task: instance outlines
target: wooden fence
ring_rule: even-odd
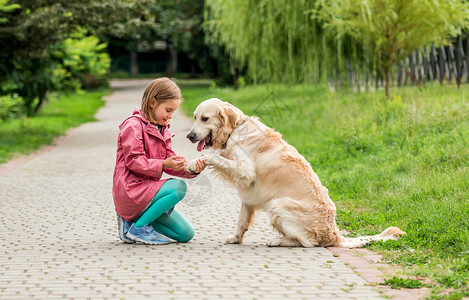
[[[398,65],[396,82],[398,86],[409,84],[418,84],[437,80],[441,83],[446,82],[455,82],[458,86],[464,82],[469,83],[469,37],[460,37],[453,40],[448,46],[442,46],[437,48],[434,46],[424,47],[423,51],[418,50]]]
[[[469,36],[465,35],[451,40],[449,45],[440,47],[430,46],[423,47],[423,50],[418,50],[398,64],[396,73],[392,80],[391,85],[403,86],[406,85],[419,85],[428,82],[439,81],[441,84],[446,83],[455,83],[459,86],[463,83],[469,83]],[[349,61],[347,61],[348,76],[348,85],[359,88],[368,88],[373,84],[376,89],[384,87],[384,75],[376,70],[373,73],[365,72],[363,76],[357,76]],[[329,86],[336,88],[342,87],[340,72],[337,68],[335,77],[329,76]]]

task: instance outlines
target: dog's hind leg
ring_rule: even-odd
[[[236,233],[232,236],[227,239],[225,243],[232,244],[242,244],[243,242],[245,232],[248,230],[252,223],[254,219],[255,211],[252,207],[244,203],[242,203],[242,204],[239,215]]]
[[[295,246],[311,247],[318,246],[317,242],[310,239],[307,234],[304,225],[298,215],[299,207],[296,207],[296,204],[294,200],[288,197],[272,199],[268,204],[267,211],[269,213],[271,224],[275,230],[279,232],[283,237],[275,239],[268,243],[268,246],[282,246],[297,247]]]

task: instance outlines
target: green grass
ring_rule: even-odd
[[[70,128],[75,127],[83,123],[95,120],[94,116],[98,108],[102,106],[104,102],[101,98],[110,92],[106,90],[100,91],[86,92],[80,93],[64,94],[60,97],[52,96],[49,102],[44,105],[38,115],[30,118],[14,119],[8,120],[4,122],[0,121],[0,163],[3,163],[18,154],[27,154],[39,148],[40,146],[50,144],[55,137],[62,135]]]
[[[392,286],[390,287],[394,289],[409,288],[420,288],[426,286],[426,285],[415,279],[407,278],[406,279],[397,277],[393,277],[393,278],[385,280],[381,285],[387,285]]]
[[[469,98],[469,86],[462,87],[431,85],[422,89],[411,87],[391,90],[391,100],[385,100],[382,92],[370,92],[354,93],[347,91],[332,93],[325,86],[293,85],[265,85],[248,87],[235,91],[228,89],[211,89],[207,86],[187,86],[181,83],[184,99],[182,109],[190,116],[198,104],[207,98],[216,97],[232,103],[249,115],[257,115],[266,123],[272,126],[309,161],[338,207],[337,218],[339,226],[357,235],[375,234],[390,226],[398,226],[408,234],[399,240],[373,244],[370,248],[384,253],[388,259],[405,267],[409,275],[425,276],[437,282],[439,287],[455,289],[455,295],[469,294]],[[259,107],[260,103],[267,98],[266,102]]]

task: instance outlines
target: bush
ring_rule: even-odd
[[[103,43],[99,43],[99,40],[93,36],[84,37],[83,33],[76,33],[74,38],[69,38],[58,44],[53,47],[51,52],[52,56],[57,62],[57,66],[54,70],[54,89],[59,91],[64,90],[77,90],[81,88],[90,89],[107,85],[107,75],[110,64],[110,58],[108,53],[102,51],[106,49],[107,45]]]
[[[105,52],[106,44],[100,43],[95,36],[85,36],[83,32],[78,32],[74,36],[56,44],[49,48],[44,58],[40,60],[22,61],[15,61],[16,69],[6,78],[0,82],[0,95],[2,99],[0,105],[0,119],[4,120],[17,117],[23,114],[29,117],[35,115],[49,96],[50,92],[57,91],[78,91],[82,89],[90,89],[107,86],[107,75],[110,64],[109,54]],[[35,70],[34,74],[27,70]]]
[[[3,122],[4,121],[8,119],[20,117],[22,114],[23,100],[24,99],[16,94],[12,94],[14,95],[8,95],[0,96],[0,118]]]

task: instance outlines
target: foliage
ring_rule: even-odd
[[[391,288],[395,289],[408,288],[412,289],[419,288],[426,286],[426,285],[415,279],[409,278],[405,278],[407,279],[396,277],[394,277],[390,279],[386,279],[383,283],[380,283],[380,285],[387,285],[391,286]]]
[[[59,64],[54,69],[53,73],[54,83],[54,90],[58,91],[63,90],[77,90],[83,87],[87,89],[99,87],[106,83],[107,73],[110,63],[109,55],[104,51],[107,45],[103,43],[99,43],[99,40],[93,36],[84,37],[82,33],[78,33],[74,38],[69,38],[53,46],[51,50],[51,54],[53,58]]]
[[[203,33],[200,27],[203,17],[202,11],[203,11],[204,2],[195,0],[181,0],[177,1],[169,0],[155,2],[152,6],[152,10],[155,14],[156,20],[159,24],[157,32],[158,39],[164,39],[167,43],[170,56],[170,60],[167,65],[166,72],[168,76],[173,76],[177,71],[177,52],[182,51],[186,53],[190,59],[199,59],[203,65],[206,54]]]
[[[94,88],[106,84],[107,71],[109,67],[110,61],[108,54],[102,52],[107,45],[98,43],[100,42],[93,36],[84,37],[81,33],[74,38],[70,38],[52,45],[47,51],[47,55],[41,59],[34,59],[15,62],[14,68],[10,72],[8,77],[4,79],[3,86],[1,94],[11,94],[18,95],[22,100],[22,112],[29,116],[36,114],[50,91],[59,91],[78,90],[82,88]],[[10,118],[15,114],[9,114]]]
[[[363,70],[363,64],[368,59],[361,44],[356,43],[350,36],[343,35],[339,37],[323,29],[322,20],[311,18],[309,13],[315,9],[315,1],[302,1],[298,0],[287,3],[279,0],[245,1],[233,1],[207,0],[206,5],[205,27],[211,40],[225,46],[239,69],[246,66],[249,77],[254,83],[271,82],[306,83],[324,81],[328,76],[344,83],[348,82],[343,77],[352,66],[358,71]]]
[[[29,116],[35,112],[46,97],[47,91],[51,87],[50,79],[52,74],[49,67],[50,61],[47,57],[47,50],[50,45],[58,41],[68,26],[68,17],[55,5],[40,8],[36,3],[30,3],[33,1],[21,1],[21,10],[16,10],[8,15],[9,22],[5,24],[0,24],[0,38],[2,41],[2,46],[0,49],[0,85],[9,87],[8,93],[16,93],[24,99],[24,105],[28,108],[26,112]]]
[[[22,7],[18,4],[9,4],[7,3],[11,0],[0,0],[0,13],[10,13],[17,9],[21,8]],[[3,24],[8,22],[8,18],[6,17],[1,17],[0,15],[0,24]]]
[[[386,74],[386,94],[388,94],[391,68],[401,59],[413,51],[430,43],[439,43],[460,32],[462,28],[466,27],[469,14],[469,5],[468,1],[454,0],[409,1],[403,0],[364,0],[330,1],[326,0],[285,2],[280,0],[236,1],[207,0],[205,28],[211,40],[225,46],[231,56],[240,67],[247,66],[250,78],[256,83],[269,82],[303,83],[318,82],[322,79],[332,79],[339,85],[346,85],[351,69],[358,76],[354,81],[358,84],[368,81],[369,76],[377,78]]]
[[[348,34],[366,46],[373,54],[378,66],[386,76],[386,94],[389,98],[389,87],[391,68],[404,58],[409,56],[412,52],[424,46],[432,43],[439,44],[446,42],[447,38],[460,34],[461,29],[468,26],[469,14],[469,3],[461,0],[433,0],[429,1],[409,0],[336,0],[332,1],[326,0],[321,0],[317,2],[316,16],[324,21],[325,28],[337,32],[337,36]]]
[[[42,104],[46,100],[48,91],[52,88],[53,73],[52,62],[48,57],[41,60],[39,59],[26,60],[21,62],[16,59],[12,61],[12,68],[3,80],[0,80],[0,84],[5,86],[4,90],[9,94],[17,94],[23,98],[23,111],[27,116],[31,116],[37,113]]]
[[[129,27],[128,22],[123,25],[115,25],[119,28],[125,28],[128,32],[120,30],[117,31],[112,28],[105,30],[101,30],[103,39],[108,40],[110,44],[117,45],[123,45],[126,49],[131,50],[136,49],[137,45],[142,49],[151,49],[152,43],[156,40],[164,40],[174,50],[186,53],[189,58],[198,62],[200,69],[213,77],[219,77],[218,81],[223,84],[232,83],[233,79],[231,67],[229,58],[222,47],[213,43],[209,43],[205,41],[205,34],[202,29],[204,2],[195,0],[181,0],[177,1],[167,0],[162,1],[152,1],[144,5],[140,5],[139,11],[142,15],[141,19],[147,22],[133,22]]]
[[[23,99],[16,94],[12,94],[14,95],[0,95],[0,120],[5,121],[5,120],[18,117],[22,115]]]
[[[37,59],[41,59],[47,56],[47,49],[53,44],[66,38],[71,31],[76,25],[71,22],[71,16],[58,1],[53,4],[49,4],[44,1],[38,1],[26,0],[21,2],[21,9],[13,12],[9,13],[9,23],[0,25],[0,37],[2,41],[2,47],[0,50],[0,58],[3,65],[9,62],[13,59],[20,61],[25,59],[30,60]],[[12,62],[9,67],[17,62]]]
[[[74,127],[85,122],[93,121],[95,112],[105,103],[100,99],[109,92],[102,90],[84,93],[63,95],[59,97],[54,95],[37,116],[29,118],[23,118],[7,120],[1,123],[0,130],[0,164],[6,161],[17,153],[26,154],[30,153],[43,145],[50,144],[54,137],[64,134],[68,128]]]
[[[185,52],[190,59],[197,60],[200,68],[206,74],[214,78],[219,85],[231,85],[236,84],[237,74],[236,74],[229,56],[226,52],[224,47],[212,42],[207,38],[203,29],[204,15],[204,3],[196,0],[185,0],[180,2],[176,6],[173,4],[173,8],[177,13],[168,16],[168,22],[164,22],[165,18],[162,18],[164,24],[170,24],[169,37],[177,50]],[[178,24],[178,26],[171,26],[172,22]],[[165,7],[165,11],[168,11],[168,7]],[[174,1],[167,1],[171,3],[175,3]]]
[[[212,41],[224,45],[239,67],[247,65],[248,71],[254,82],[273,81],[279,82],[287,80],[291,82],[300,81],[317,74],[317,61],[313,55],[318,55],[318,47],[313,47],[314,43],[319,46],[320,36],[315,30],[316,25],[311,19],[304,15],[304,11],[313,8],[312,3],[304,2],[300,5],[288,5],[281,1],[241,1],[208,0],[204,25]]]
[[[202,1],[186,0],[172,1],[174,0],[164,0],[152,4],[152,11],[158,24],[157,36],[173,43],[176,49],[186,52],[191,59],[196,59],[204,45],[203,33],[199,27],[202,23],[203,19],[203,10],[204,4]]]
[[[388,253],[389,259],[408,268],[411,275],[428,277],[444,286],[464,287],[469,277],[469,162],[469,106],[467,102],[468,86],[461,87],[429,85],[426,89],[404,88],[393,90],[397,95],[388,100],[378,93],[368,92],[362,93],[332,92],[325,86],[295,85],[267,85],[251,86],[235,91],[228,89],[210,89],[206,87],[188,87],[181,84],[184,101],[181,107],[190,115],[198,104],[207,98],[216,97],[234,104],[249,115],[258,115],[264,122],[269,123],[309,161],[337,206],[337,219],[339,227],[360,235],[375,234],[390,226],[398,226],[408,233],[399,240],[373,244],[370,248]],[[268,105],[281,106],[280,113],[273,117],[262,112],[274,110]]]
[[[88,6],[84,7],[84,11],[79,15],[91,10],[95,14],[100,16],[96,19],[92,20],[88,27],[94,35],[98,36],[101,40],[108,41],[112,40],[119,43],[129,50],[136,50],[139,44],[146,41],[153,41],[160,26],[159,22],[155,19],[155,15],[152,9],[152,5],[159,5],[154,1],[149,0],[129,1],[122,0],[111,3],[107,3],[103,9],[103,3],[97,2],[91,2]],[[102,14],[103,10],[107,12],[106,16]]]
[[[465,290],[458,291],[454,291],[447,293],[439,294],[437,290],[433,290],[431,295],[431,299],[445,299],[454,300],[467,299],[464,297],[469,297],[469,289],[463,289]]]
[[[98,22],[90,27],[94,28],[93,32],[102,39],[118,44],[122,45],[129,50],[136,50],[139,45],[143,47],[159,39],[165,40],[173,44],[179,50],[187,52],[192,59],[196,57],[193,53],[194,44],[204,42],[200,37],[201,32],[198,28],[202,21],[202,16],[203,2],[191,0],[186,0],[172,1],[168,0],[162,1],[141,0],[139,1],[128,1],[122,11],[114,17],[112,22]]]
[[[442,276],[438,278],[438,282],[448,287],[452,287],[456,289],[466,287],[468,282],[468,274],[463,272],[452,272],[450,273]]]
[[[80,28],[87,28],[93,33],[98,33],[103,30],[114,26],[122,20],[133,20],[129,14],[134,11],[128,8],[134,6],[134,1],[121,0],[117,1],[106,0],[96,1],[89,0],[73,1],[21,0],[13,3],[21,3],[21,8],[7,13],[2,12],[1,17],[7,14],[8,23],[0,24],[0,37],[2,44],[0,51],[0,86],[6,85],[10,88],[9,93],[16,93],[23,98],[26,109],[26,114],[30,116],[36,113],[47,98],[48,93],[57,83],[53,81],[56,62],[52,59],[50,51],[59,43],[70,37]],[[63,70],[59,71],[54,75],[60,75]]]

